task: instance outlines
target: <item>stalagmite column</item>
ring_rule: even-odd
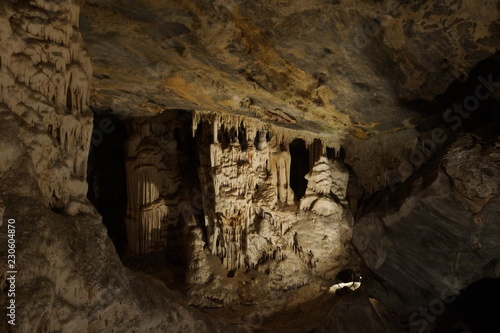
[[[291,157],[289,149],[289,142],[283,138],[278,141],[278,137],[275,136],[272,141],[272,149],[270,149],[270,153],[269,170],[273,178],[273,183],[277,192],[277,198],[281,203],[288,204],[293,204],[294,195],[290,185],[290,179]]]
[[[126,160],[127,190],[128,198],[126,223],[129,248],[136,253],[147,253],[163,249],[166,244],[167,229],[170,224],[176,225],[179,220],[179,202],[178,193],[181,180],[178,162],[180,158],[177,151],[177,142],[173,135],[176,122],[165,123],[160,119],[137,119],[129,123],[129,138],[126,143]]]
[[[347,204],[346,196],[347,186],[349,178],[349,174],[345,167],[338,162],[330,160],[324,156],[320,156],[307,176],[308,184],[306,192],[300,203],[300,208],[304,210],[310,210],[319,215],[325,216],[329,216],[333,214],[337,214],[337,219],[340,219],[340,215],[342,210],[341,204]]]

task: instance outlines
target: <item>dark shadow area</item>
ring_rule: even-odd
[[[121,257],[127,245],[127,238],[125,220],[127,196],[125,162],[124,143],[126,139],[126,130],[124,122],[119,118],[110,114],[104,110],[93,109],[94,117],[94,126],[88,163],[87,181],[89,186],[87,197],[97,210],[102,216],[102,220],[108,231],[108,235],[113,242],[118,253]]]
[[[177,142],[177,148],[179,159],[179,168],[181,179],[181,192],[183,191],[189,199],[187,203],[192,208],[191,211],[199,227],[205,228],[204,223],[202,223],[204,216],[202,208],[201,197],[194,198],[196,195],[202,193],[198,173],[198,169],[200,165],[200,160],[198,152],[198,146],[196,138],[192,135],[190,118],[186,118],[186,121],[180,126],[175,128],[174,137]],[[178,268],[183,271],[182,275],[184,276],[187,260],[186,256],[188,239],[186,234],[188,221],[184,220],[190,216],[184,216],[181,211],[177,224],[168,226],[166,232],[166,244],[165,251],[167,259],[167,265]],[[196,133],[202,130],[199,127]]]
[[[470,131],[486,125],[489,127],[491,122],[499,123],[499,119],[498,112],[494,111],[498,106],[498,102],[494,100],[500,89],[500,52],[497,53],[486,59],[478,63],[470,72],[466,79],[462,78],[455,80],[448,88],[445,93],[438,96],[432,101],[416,100],[405,103],[402,105],[412,109],[427,117],[426,121],[418,125],[417,128],[420,132],[426,132],[440,126],[463,126],[465,130]],[[450,114],[446,122],[443,118],[443,114],[449,107],[454,113]]]
[[[163,136],[168,139],[163,143],[152,143],[153,146],[157,145],[164,153],[161,167],[174,168],[173,175],[157,175],[167,177],[170,186],[179,181],[179,188],[173,191],[162,188],[159,197],[169,203],[169,209],[179,209],[179,215],[175,214],[164,217],[161,223],[161,243],[154,252],[143,254],[137,254],[130,250],[126,251],[122,259],[125,266],[135,271],[140,271],[153,276],[163,281],[167,287],[184,292],[186,287],[185,280],[189,242],[189,229],[194,218],[198,226],[204,230],[202,201],[200,180],[198,174],[200,163],[200,147],[198,142],[202,135],[206,135],[208,141],[208,133],[202,133],[205,126],[203,122],[198,127],[194,137],[192,131],[192,121],[191,114],[183,110],[169,110],[167,115],[160,115],[147,119],[152,124],[158,124],[160,128],[164,128],[163,132],[156,133],[142,139],[145,140],[160,140]],[[156,172],[168,172],[165,168]]]
[[[395,208],[398,208],[411,193],[412,189],[412,183],[416,181],[422,176],[424,181],[423,186],[431,183],[436,176],[442,154],[450,144],[454,142],[459,135],[464,132],[472,133],[481,137],[486,143],[493,144],[500,132],[500,71],[500,52],[477,64],[470,72],[467,79],[454,81],[444,94],[437,97],[431,102],[419,100],[406,103],[405,106],[417,110],[428,118],[416,128],[421,133],[420,144],[434,142],[435,150],[430,147],[414,149],[411,153],[406,154],[402,157],[408,162],[400,164],[401,170],[410,170],[411,176],[405,181],[406,185],[400,185],[398,172],[393,172],[394,182],[385,189],[371,195],[360,198],[358,208],[357,219],[372,210],[378,209],[389,201],[394,203]],[[410,162],[414,152],[418,153],[420,151],[431,151],[431,154],[423,153],[424,161],[421,166],[417,163]],[[436,129],[441,130],[444,136],[444,142],[437,142],[434,138],[433,133]],[[447,108],[452,111],[445,114]]]
[[[500,278],[487,278],[475,282],[469,285],[466,289],[462,290],[456,300],[448,306],[442,315],[440,315],[436,321],[436,326],[431,333],[447,333],[458,332],[485,333],[496,333],[500,332]]]
[[[304,195],[307,188],[308,181],[305,177],[309,171],[309,153],[306,147],[305,141],[301,139],[295,139],[289,145],[291,157],[290,178],[290,185],[294,193],[294,200],[297,201],[301,199]]]
[[[243,124],[244,123],[241,123],[238,129],[238,140],[242,151],[246,151],[247,147],[248,149],[248,144],[246,138],[246,129]]]
[[[199,170],[203,170],[205,172],[209,170],[210,160],[210,155],[209,148],[213,138],[211,130],[212,125],[209,122],[203,121],[198,125],[194,138],[190,135],[189,140],[189,151],[186,152],[188,158],[187,163],[192,167],[188,169],[183,168],[183,180],[185,180],[191,196],[191,201],[193,209],[193,214],[203,234],[203,240],[207,241],[207,228],[204,221],[203,200],[200,194],[202,189],[199,172]],[[206,193],[207,197],[204,199],[213,200],[215,197],[215,189],[213,186],[206,189]],[[208,173],[208,177],[212,177],[210,173]]]
[[[234,127],[228,128],[227,128],[223,125],[222,125],[219,130],[217,134],[217,140],[221,145],[222,149],[227,149],[231,144],[235,142],[239,139],[237,133],[236,129]]]

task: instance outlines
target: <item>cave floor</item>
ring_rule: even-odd
[[[332,306],[342,300],[346,296],[338,296],[327,291],[335,281],[312,278],[309,284],[294,290],[282,291],[275,291],[268,294],[260,293],[256,300],[234,304],[230,304],[224,307],[214,308],[201,308],[201,311],[212,317],[220,318],[231,324],[237,332],[303,332],[313,330],[326,321]],[[189,298],[189,287],[184,281],[184,267],[180,264],[165,265],[166,257],[162,254],[136,255],[131,252],[124,252],[121,257],[125,266],[134,271],[150,275],[161,280],[169,289],[178,291],[184,298]],[[248,277],[245,273],[237,274],[234,280],[242,280]]]

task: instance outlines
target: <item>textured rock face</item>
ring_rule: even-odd
[[[41,1],[33,1],[28,4],[7,1],[1,4],[0,31],[1,62],[0,101],[3,111],[10,111],[9,116],[3,113],[4,117],[11,118],[19,127],[19,136],[26,147],[37,176],[37,180],[46,202],[52,207],[65,210],[73,215],[85,207],[79,203],[85,201],[87,186],[85,181],[91,128],[91,114],[88,108],[91,71],[90,59],[82,48],[82,39],[77,29],[79,22],[79,7],[71,1],[56,3]],[[9,161],[15,160],[19,153],[19,148],[5,141],[5,157],[0,168],[4,173],[10,168]]]
[[[16,231],[16,325],[7,327],[7,321],[2,319],[0,327],[1,332],[119,332],[142,331],[196,332],[203,331],[228,331],[187,306],[180,296],[168,290],[163,283],[148,276],[137,275],[124,268],[116,254],[100,218],[87,200],[86,166],[92,128],[91,115],[88,105],[91,69],[89,60],[82,48],[80,35],[77,30],[79,9],[72,0],[23,2],[5,1],[0,2],[0,46],[1,52],[0,103],[0,209],[1,243],[0,285],[6,286],[7,270],[7,242],[6,219],[14,219]],[[2,292],[0,298],[1,304],[8,304],[7,292]]]
[[[95,71],[92,95],[94,102],[124,113],[157,112],[173,108],[236,112],[287,122],[293,117],[298,125],[309,129],[347,131],[360,137],[411,126],[411,119],[419,120],[419,116],[401,106],[402,102],[423,98],[428,100],[444,92],[453,81],[464,78],[476,63],[495,53],[499,46],[498,25],[498,5],[496,1],[481,2],[450,0],[438,1],[382,1],[360,0],[332,1],[178,1],[141,1],[87,0],[82,7],[82,29],[91,54]],[[288,116],[274,115],[276,109]]]
[[[400,308],[403,313],[414,310],[417,304],[427,304],[434,298],[439,299],[457,294],[460,290],[474,281],[487,277],[497,277],[487,264],[498,262],[500,250],[498,242],[499,226],[497,222],[500,212],[499,189],[500,163],[499,141],[495,144],[487,144],[477,137],[469,135],[460,138],[450,146],[439,164],[414,177],[412,181],[404,184],[388,200],[388,206],[364,216],[354,226],[353,242],[370,268],[387,282],[387,286],[395,289],[400,298],[384,299]],[[403,199],[395,200],[398,196],[406,193]]]
[[[180,295],[167,289],[162,282],[148,275],[134,273],[124,267],[117,256],[100,219],[92,215],[70,217],[53,213],[30,197],[11,195],[5,202],[6,216],[16,218],[17,259],[16,292],[17,319],[15,329],[21,332],[128,332],[135,331],[174,332],[231,332],[231,328],[220,326],[186,304]],[[4,285],[7,270],[2,262],[1,284]],[[7,333],[6,321],[2,321],[0,330]],[[5,305],[6,293],[2,293],[1,300]],[[6,257],[6,249],[2,249],[1,256]],[[2,233],[2,245],[7,240]]]
[[[146,118],[132,122],[130,137],[126,142],[128,199],[127,228],[129,247],[138,254],[161,251],[175,242],[179,243],[178,250],[182,252],[184,247],[188,265],[187,281],[198,285],[194,291],[196,298],[192,302],[199,305],[219,306],[240,300],[237,287],[231,292],[223,291],[223,282],[213,282],[229,271],[246,270],[267,271],[272,284],[261,288],[293,289],[306,284],[312,275],[332,278],[348,260],[347,246],[351,236],[352,218],[346,204],[348,173],[342,163],[333,157],[328,158],[328,141],[312,138],[311,134],[271,127],[264,122],[244,117],[219,115],[214,113],[196,112],[192,119],[195,145],[191,164],[185,162],[191,158],[187,154],[186,138],[181,138],[179,132],[185,132],[188,113],[179,114],[171,119]],[[309,160],[311,167],[309,175],[291,175],[291,159]],[[290,184],[293,177],[309,179],[304,198],[296,198]],[[304,143],[303,156],[292,156],[290,142],[301,139]],[[169,235],[173,232],[179,232],[174,238]],[[211,287],[202,286],[211,280]],[[297,134],[303,138],[290,137]]]
[[[128,204],[126,225],[130,249],[137,253],[147,253],[161,250],[166,247],[167,230],[169,225],[175,225],[179,223],[182,194],[179,187],[182,180],[180,170],[184,152],[177,150],[178,141],[174,136],[175,129],[182,128],[185,122],[181,119],[165,120],[156,119],[152,121],[147,119],[134,121],[130,123],[129,137],[126,143],[126,163]]]

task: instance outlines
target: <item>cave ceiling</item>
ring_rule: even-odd
[[[477,63],[495,53],[500,45],[498,16],[499,2],[495,0],[482,1],[482,5],[470,0],[410,1],[377,0],[305,1],[281,0],[237,1],[84,0],[82,4],[80,26],[93,66],[91,106],[109,108],[119,115],[146,116],[172,109],[200,110],[243,114],[292,127],[319,132],[349,134],[362,138],[415,126],[424,118],[422,111],[411,107],[413,101],[430,101],[446,91],[450,84],[464,79]]]

